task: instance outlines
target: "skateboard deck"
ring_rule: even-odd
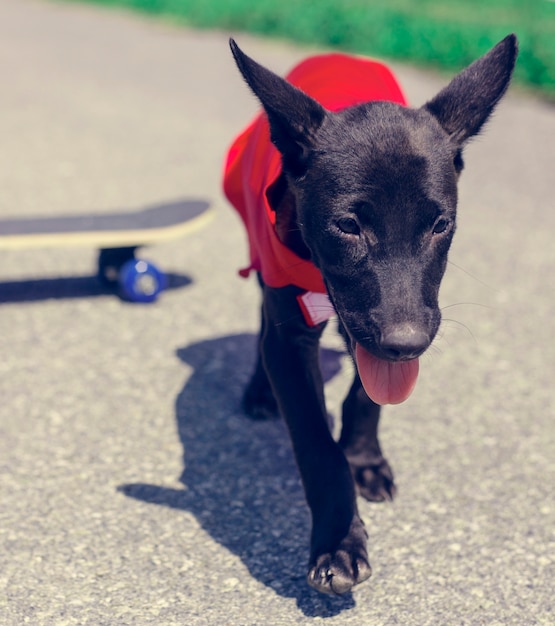
[[[125,297],[130,300],[148,302],[154,300],[167,283],[165,275],[153,264],[135,257],[136,249],[145,245],[154,244],[191,234],[206,224],[212,217],[209,202],[200,200],[165,203],[132,212],[90,214],[90,215],[0,219],[0,250],[73,246],[93,246],[99,249],[97,277],[105,284],[119,284]]]
[[[182,201],[149,207],[139,211],[130,212],[50,217],[0,219],[0,249],[16,249],[67,246],[94,246],[105,248],[137,247],[183,236],[190,233],[203,226],[210,218],[209,203],[204,201]]]

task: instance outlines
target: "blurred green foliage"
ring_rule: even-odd
[[[122,6],[160,15],[169,16],[197,28],[217,28],[235,32],[245,31],[287,38],[298,42],[328,46],[359,53],[405,60],[451,70],[460,68],[474,60],[507,34],[515,31],[520,41],[520,54],[515,76],[520,82],[539,89],[551,96],[555,96],[555,0],[417,0],[288,0],[88,0],[98,4]]]

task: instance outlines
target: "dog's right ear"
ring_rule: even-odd
[[[310,150],[314,145],[314,138],[326,115],[325,109],[315,100],[285,80],[259,64],[242,52],[234,40],[230,38],[230,47],[238,67],[247,83],[262,104],[268,117],[272,141],[283,156],[283,170],[297,179],[304,175]]]
[[[467,140],[478,133],[504,94],[509,84],[515,64],[518,51],[517,37],[513,34],[506,37],[488,52],[457,75],[448,86],[423,107],[436,118],[455,144],[462,147]]]

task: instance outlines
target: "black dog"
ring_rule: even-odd
[[[451,83],[421,109],[411,109],[390,101],[363,102],[329,111],[315,99],[247,57],[231,39],[231,49],[241,73],[264,107],[271,137],[281,164],[279,174],[264,191],[276,239],[291,253],[285,271],[311,266],[324,287],[315,291],[327,292],[358,372],[343,406],[341,438],[335,443],[328,428],[317,346],[326,321],[307,322],[301,311],[306,285],[282,277],[267,279],[272,272],[264,267],[265,246],[276,245],[269,240],[257,243],[250,234],[252,268],[258,270],[263,293],[260,357],[243,401],[250,415],[261,418],[278,409],[286,420],[313,521],[308,583],[321,592],[343,594],[372,574],[367,555],[367,534],[357,511],[356,491],[372,502],[394,498],[395,489],[392,472],[381,450],[377,435],[380,404],[401,402],[409,395],[417,377],[417,359],[430,345],[440,325],[438,293],[455,227],[458,177],[463,167],[462,150],[468,139],[477,134],[507,89],[517,56],[517,38],[512,34],[455,77]],[[236,206],[245,172],[235,175],[235,186],[228,184],[225,191]],[[253,151],[247,159],[254,168],[265,167],[264,157]],[[234,154],[245,147],[246,137],[238,140]],[[230,155],[227,169],[235,166]]]

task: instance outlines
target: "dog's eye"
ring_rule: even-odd
[[[433,228],[432,230],[433,234],[439,234],[444,233],[447,229],[449,225],[449,220],[443,217],[439,217],[434,224]]]
[[[347,234],[356,235],[360,234],[360,227],[356,219],[349,217],[344,217],[337,220],[337,226],[343,233]]]

